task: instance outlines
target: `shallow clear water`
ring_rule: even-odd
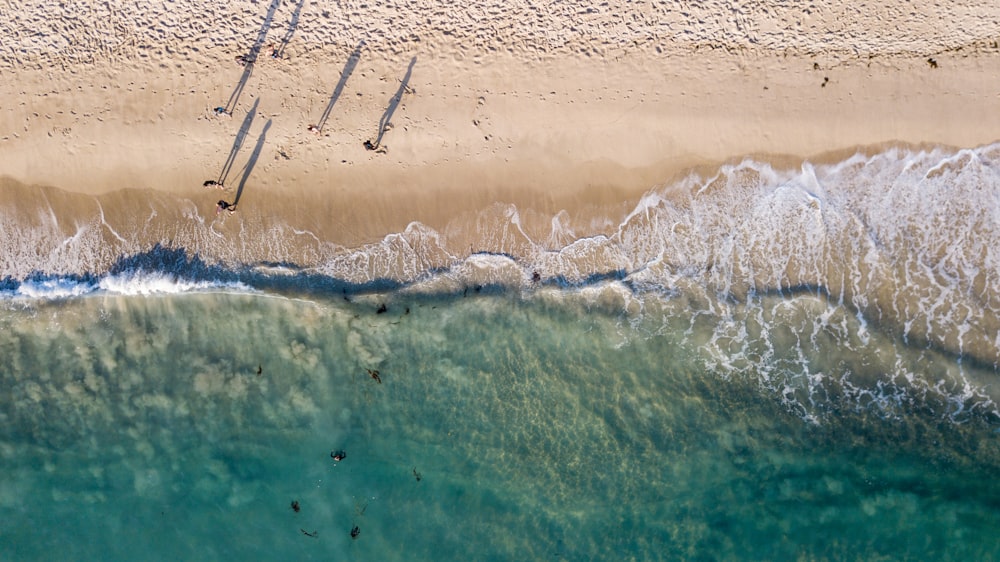
[[[0,553],[4,559],[331,559],[407,560],[676,559],[992,559],[1000,555],[994,524],[1000,503],[996,416],[974,408],[957,420],[948,400],[909,387],[864,393],[836,381],[852,362],[886,374],[908,360],[935,370],[956,362],[877,333],[870,334],[863,360],[841,342],[828,345],[817,335],[814,355],[796,363],[815,375],[814,388],[788,389],[802,378],[781,354],[733,366],[719,362],[718,327],[734,320],[715,317],[681,297],[644,297],[623,307],[608,305],[625,293],[611,283],[589,291],[542,290],[527,294],[494,293],[435,297],[392,294],[311,302],[264,295],[216,292],[157,296],[92,296],[59,301],[7,301],[0,316],[3,400],[0,404]],[[807,294],[780,300],[813,316],[824,299]],[[767,320],[771,333],[803,332],[792,314]],[[996,377],[996,370],[964,368],[969,376]],[[340,448],[348,455],[338,464],[329,455]],[[366,370],[379,371],[380,384]]]

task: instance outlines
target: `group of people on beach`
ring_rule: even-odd
[[[249,54],[239,55],[234,60],[241,66],[253,65],[257,62],[256,49]],[[221,199],[217,202],[216,209],[216,216],[223,211],[227,211],[231,214],[236,211],[236,204]],[[281,48],[271,41],[265,48],[270,54],[271,59],[282,59]],[[211,179],[203,181],[203,186],[207,189],[215,187],[221,190],[226,188],[221,180],[212,180]],[[231,116],[231,111],[225,107],[219,106],[212,109],[216,115],[223,116]]]
[[[386,122],[396,104],[398,104],[403,93],[413,93],[406,83],[409,77],[409,69],[406,78],[403,79],[400,91],[393,98],[394,102],[383,117],[383,122],[380,122],[379,136],[373,140],[364,140],[363,145],[366,150],[381,153],[385,153],[385,147],[381,145],[381,137],[390,127]],[[257,62],[259,47],[255,47],[249,54],[239,55],[235,59],[240,66],[252,68]],[[223,211],[227,211],[231,214],[236,212],[236,202],[231,203],[221,198],[216,204],[216,216]],[[269,52],[272,59],[283,59],[282,48],[271,42],[264,49]],[[232,109],[228,106],[213,107],[213,114],[220,116],[232,117]],[[205,180],[202,185],[207,189],[215,187],[224,191],[223,178],[217,180]],[[322,135],[323,120],[318,124],[311,124],[307,126],[307,130],[317,135]],[[410,64],[411,70],[416,58]],[[230,104],[235,105],[230,99]],[[333,100],[337,99],[335,94]]]
[[[227,211],[233,214],[236,210],[236,205],[221,199],[217,202],[216,211],[216,216],[223,211]],[[215,187],[221,190],[225,189],[224,184],[220,181],[208,179],[210,180],[204,180],[203,185],[206,189]]]

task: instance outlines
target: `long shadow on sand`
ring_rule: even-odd
[[[291,40],[297,28],[299,19],[305,0],[300,0],[292,15],[289,25],[279,44],[274,50],[272,54],[272,58],[283,58],[285,49]]]
[[[408,83],[412,74],[412,70],[416,62],[416,55],[411,60],[403,79],[401,80],[399,88],[390,100],[386,110],[382,116],[379,123],[378,135],[374,141],[368,141],[365,147],[378,148],[387,129],[391,118],[395,110],[401,102],[402,97],[409,89]]]
[[[239,185],[233,205],[238,205],[246,183],[259,157],[266,139],[266,134],[272,123],[270,118],[264,126],[255,146],[248,161],[243,170],[243,174]]]
[[[244,57],[247,62],[255,62],[259,53],[263,46],[272,23],[276,11],[282,0],[272,0],[270,7],[256,39],[249,51]]]
[[[243,145],[256,115],[259,102],[259,98],[257,98],[244,120],[239,130],[235,139],[229,155],[219,174],[218,183],[224,185],[234,163],[237,154]]]
[[[235,109],[248,81],[252,74],[259,53],[262,48],[268,32],[271,26],[275,12],[279,5],[281,0],[273,0],[261,28],[255,41],[251,46],[248,52],[237,59],[245,66],[242,75],[224,108],[225,112],[231,115]]]
[[[321,117],[316,126],[318,132],[321,132],[326,123],[335,104],[341,95],[348,79],[356,67],[361,55],[361,50],[365,43],[363,39],[358,44],[349,57],[341,74],[340,79],[334,89],[330,99]]]
[[[238,83],[226,104],[223,108],[226,114],[231,115],[235,110],[243,91],[250,77],[251,77],[254,65],[251,61],[244,65],[244,71]]]

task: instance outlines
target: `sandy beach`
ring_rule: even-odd
[[[225,8],[194,1],[84,3],[8,2],[0,12],[0,100],[0,171],[8,195],[46,185],[74,193],[119,195],[103,199],[106,220],[129,213],[152,192],[183,196],[209,217],[219,196],[233,200],[239,183],[240,220],[283,217],[325,239],[349,247],[377,240],[416,221],[441,231],[456,230],[493,204],[515,204],[529,228],[544,233],[555,215],[579,237],[615,225],[644,192],[694,171],[711,173],[719,164],[752,156],[796,168],[803,159],[828,160],[890,144],[976,146],[1000,139],[1000,11],[972,3],[941,5],[925,1],[861,8],[824,1],[804,10],[753,3],[742,6],[616,0],[592,6],[522,0],[469,7],[449,3],[257,1],[230,1]],[[224,192],[203,189],[203,181],[218,178],[231,152],[235,154]],[[362,142],[378,137],[380,121],[387,121],[379,151],[366,150]],[[242,55],[256,58],[249,67],[235,60]],[[323,120],[319,133],[307,130]]]

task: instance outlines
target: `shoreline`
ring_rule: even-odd
[[[827,169],[829,175],[849,161],[848,178],[862,179],[860,186],[820,185],[820,190],[835,198],[858,196],[866,190],[878,197],[877,174],[864,179],[851,169],[872,157],[892,167],[886,180],[896,182],[913,162],[920,169],[945,164],[953,153],[970,150],[941,145],[891,142],[822,153],[807,160],[793,155],[758,154],[679,169],[670,180],[631,192],[619,186],[544,191],[531,185],[512,186],[501,182],[465,192],[448,187],[474,179],[487,165],[471,167],[463,163],[438,164],[432,172],[409,177],[406,170],[382,171],[381,178],[397,173],[388,190],[362,184],[350,192],[338,186],[282,182],[265,186],[247,181],[236,212],[219,212],[216,200],[237,201],[238,188],[186,187],[172,191],[132,186],[96,194],[22,182],[0,174],[0,230],[10,235],[0,265],[0,277],[23,278],[33,272],[101,274],[119,260],[147,253],[152,248],[182,249],[191,257],[230,267],[250,267],[270,263],[285,263],[304,270],[330,271],[350,282],[381,275],[396,279],[411,279],[440,268],[447,268],[474,254],[495,254],[575,269],[582,264],[550,262],[549,252],[561,253],[596,237],[614,237],[628,231],[631,219],[644,214],[647,197],[661,214],[663,202],[686,221],[699,219],[687,214],[693,202],[710,200],[741,213],[754,214],[743,199],[747,192],[759,195],[802,173],[805,166]],[[684,226],[677,240],[657,239],[671,229],[668,222],[650,243],[694,242],[706,234]],[[541,164],[534,162],[520,171],[526,176],[566,183],[553,166],[540,175]],[[972,149],[992,160],[1000,145],[993,143]],[[592,169],[607,171],[611,165],[602,162],[601,167],[577,167],[573,177],[583,177]],[[880,204],[897,196],[889,183],[884,197],[874,200]],[[808,175],[804,184],[795,179],[793,189],[811,191]],[[519,177],[516,163],[507,165],[506,177]],[[631,259],[612,250],[610,263]],[[792,220],[780,214],[758,220]],[[727,223],[735,218],[722,214],[717,217]],[[965,167],[969,160],[959,159],[954,165]],[[712,236],[732,236],[721,230]],[[722,208],[704,208],[714,214]],[[806,215],[816,209],[810,202]],[[642,172],[624,170],[636,177]],[[681,261],[669,267],[686,267]]]
[[[1000,57],[955,61],[956,67],[921,68],[918,61],[901,60],[902,68],[855,66],[836,71],[790,70],[807,62],[783,63],[786,72],[766,81],[776,71],[762,60],[754,73],[734,67],[714,73],[699,72],[700,61],[687,61],[687,67],[672,65],[674,76],[652,76],[642,70],[650,61],[615,66],[605,85],[594,86],[595,76],[611,72],[564,61],[540,72],[546,78],[528,88],[521,85],[534,70],[513,68],[512,60],[479,67],[488,77],[417,61],[410,82],[383,138],[384,154],[365,150],[361,141],[374,136],[379,116],[399,82],[390,68],[358,65],[336,102],[321,136],[306,131],[326,105],[315,85],[310,95],[296,94],[291,86],[268,90],[294,68],[282,60],[256,69],[232,118],[210,114],[219,91],[228,91],[240,70],[235,64],[201,92],[175,95],[208,77],[186,74],[168,86],[134,77],[120,90],[87,75],[78,77],[92,92],[76,94],[68,82],[60,93],[33,95],[18,112],[11,108],[2,113],[0,174],[29,185],[49,185],[73,192],[93,194],[140,188],[201,198],[201,181],[216,177],[257,98],[256,113],[235,156],[228,183],[231,187],[259,148],[241,197],[244,208],[259,194],[300,198],[306,206],[334,197],[337,206],[368,210],[369,219],[346,225],[337,242],[349,245],[373,241],[414,221],[442,228],[448,216],[479,211],[493,203],[509,203],[547,215],[609,206],[626,208],[650,189],[751,156],[784,165],[827,162],[874,147],[896,145],[978,147],[1000,139],[1000,95],[988,96],[988,75],[1000,75]],[[714,64],[737,65],[738,59],[722,54]],[[111,107],[105,89],[117,90],[116,107]],[[819,74],[835,75],[824,87]],[[913,96],[891,94],[913,88]],[[25,121],[17,133],[17,115]],[[476,85],[461,85],[472,77]]]
[[[218,197],[239,198],[239,208],[319,225],[324,240],[349,248],[376,241],[416,221],[442,231],[458,217],[473,216],[495,205],[511,204],[545,224],[561,214],[580,238],[615,224],[651,189],[666,187],[692,173],[711,174],[721,165],[751,157],[787,166],[835,161],[855,152],[893,145],[971,148],[1000,141],[1000,51],[988,11],[958,10],[942,21],[937,4],[890,5],[861,12],[856,21],[843,18],[845,8],[828,3],[805,15],[783,6],[767,12],[712,19],[713,5],[693,7],[690,13],[613,2],[606,10],[569,11],[517,1],[487,8],[371,7],[345,0],[338,14],[298,2],[238,2],[227,10],[186,1],[141,12],[113,3],[75,12],[40,2],[28,3],[0,24],[13,40],[0,65],[11,78],[0,85],[0,99],[13,100],[0,109],[0,175],[22,184],[91,195],[140,190],[189,198],[208,216]],[[225,194],[201,189],[202,181],[216,178],[232,156]],[[363,148],[387,118],[382,154]],[[251,73],[233,59],[250,48],[260,51]],[[905,34],[883,37],[876,31],[903,24]],[[100,18],[107,6],[115,7],[115,29]],[[320,136],[306,130],[328,114]],[[233,116],[216,116],[211,108],[226,105]],[[281,49],[281,59],[268,57],[268,49]]]

